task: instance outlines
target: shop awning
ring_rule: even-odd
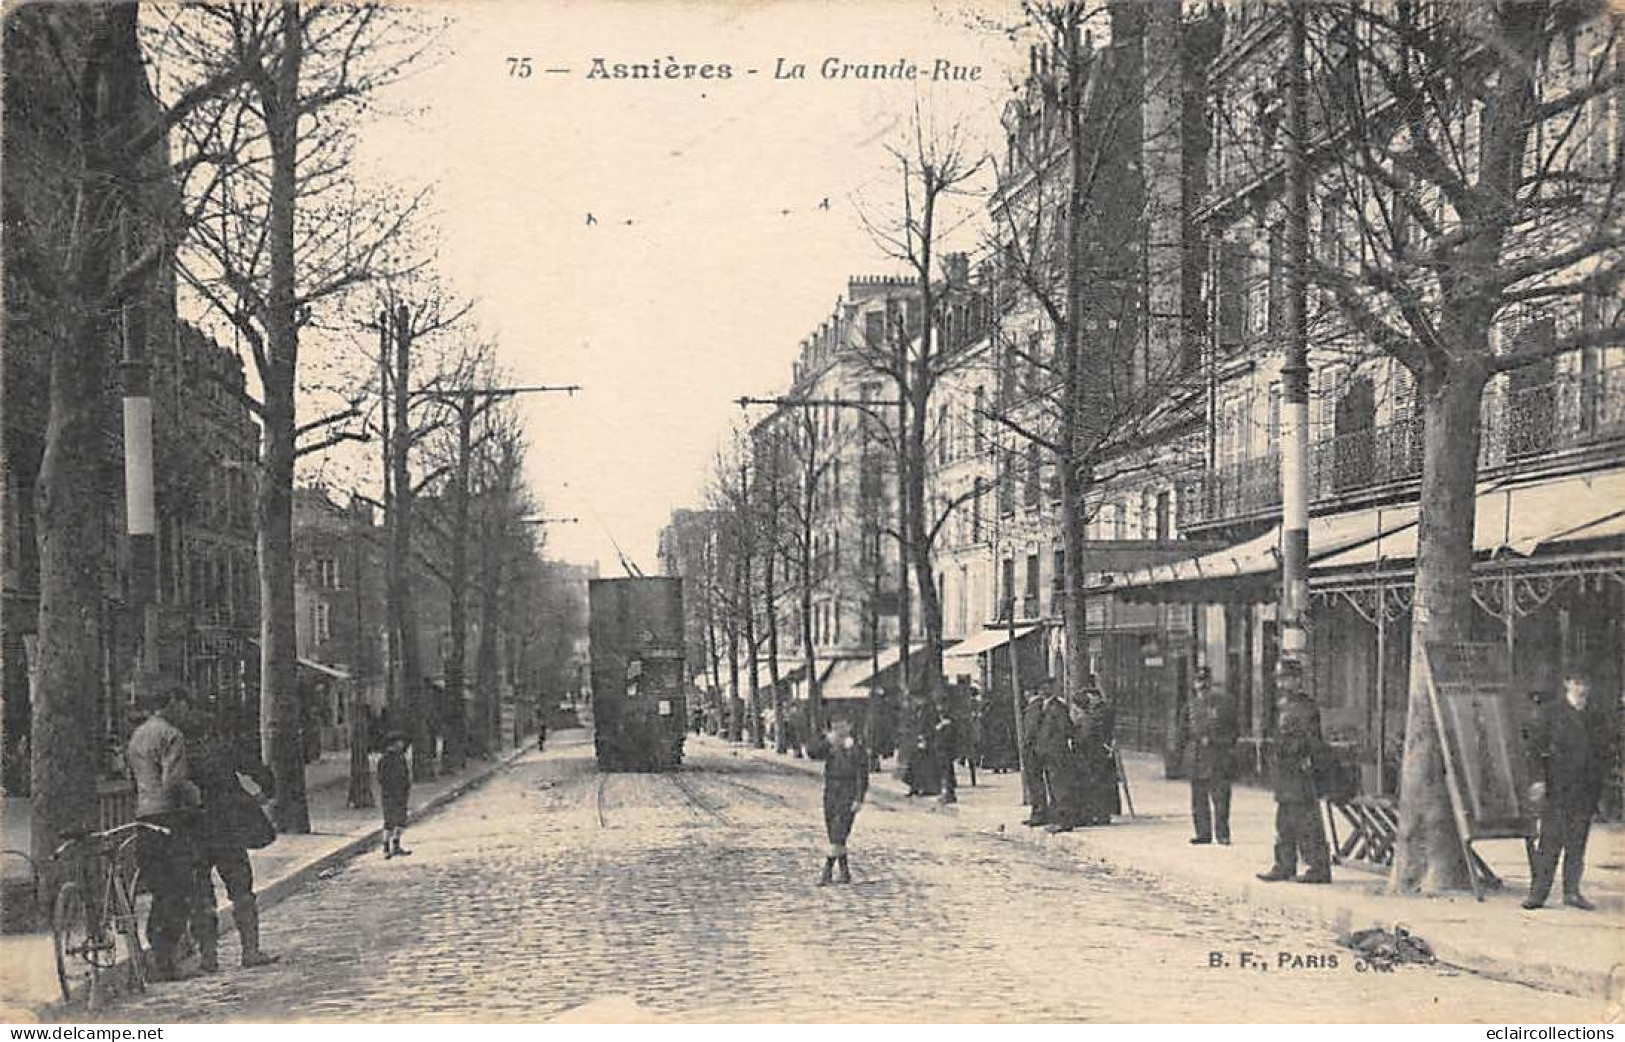
[[[867,698],[875,686],[883,680],[885,674],[897,667],[901,656],[900,646],[892,645],[880,650],[878,656],[868,655],[858,658],[835,660],[834,669],[828,673],[822,684],[821,693],[826,700],[842,700]],[[923,651],[924,644],[910,645],[913,652]]]
[[[778,662],[779,678],[781,683],[792,684],[800,681],[805,676],[805,663],[801,660],[781,657]],[[771,688],[771,670],[765,656],[759,660],[757,676],[759,689],[767,690]]]
[[[1475,503],[1474,552],[1492,557],[1507,554],[1529,557],[1541,548],[1565,542],[1602,539],[1625,532],[1625,523],[1620,517],[1625,498],[1625,469],[1515,484],[1498,484],[1481,488]],[[1316,571],[1333,571],[1373,567],[1387,561],[1410,561],[1416,558],[1419,535],[1414,507],[1409,525],[1391,534],[1315,561]]]
[[[1111,593],[1129,602],[1216,603],[1228,601],[1261,601],[1273,598],[1279,572],[1281,528],[1278,524],[1260,535],[1225,549],[1164,565],[1159,565],[1116,576],[1114,581],[1098,585],[1095,591]],[[1414,526],[1418,512],[1414,503],[1395,506],[1348,511],[1310,518],[1309,532],[1309,557],[1312,565],[1326,557],[1385,538],[1389,534]]]
[[[1009,643],[1011,635],[1008,627],[983,629],[944,652],[945,664],[950,660],[974,661],[982,654],[1005,647]],[[1015,638],[1019,640],[1033,632],[1036,626],[1024,626],[1015,628]]]

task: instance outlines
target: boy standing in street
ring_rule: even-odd
[[[404,756],[409,740],[405,734],[397,731],[391,733],[386,740],[386,747],[378,762],[377,773],[383,817],[383,857],[408,856],[413,852],[402,847],[401,840],[406,821],[411,782],[410,769]]]

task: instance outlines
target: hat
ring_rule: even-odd
[[[386,745],[399,742],[409,745],[411,744],[411,736],[404,731],[397,729],[387,733],[384,740]]]

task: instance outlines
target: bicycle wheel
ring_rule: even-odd
[[[131,881],[121,876],[116,876],[113,883],[112,911],[115,931],[119,939],[118,961],[124,966],[124,981],[131,992],[144,991],[148,982],[148,974],[145,953],[139,934],[139,919],[133,895],[134,889]]]
[[[82,891],[77,882],[69,881],[60,886],[53,904],[52,917],[53,944],[57,974],[64,1003],[71,1003],[76,995],[84,997],[88,1003],[93,997],[98,966],[96,960],[96,939],[92,936],[90,919]]]

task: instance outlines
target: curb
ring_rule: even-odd
[[[289,897],[314,875],[347,861],[380,842],[382,826],[351,834],[339,847],[295,867],[255,889],[258,907],[263,912]],[[533,750],[530,746],[520,746],[448,789],[408,812],[408,821],[418,821],[477,788]],[[38,1022],[44,1022],[45,1016],[67,1013],[63,1003],[57,1000],[26,1008],[35,1015]],[[223,933],[233,930],[236,925],[230,902],[216,907],[218,930]]]
[[[1625,961],[1607,970],[1569,966],[1523,957],[1511,959],[1488,955],[1471,947],[1470,938],[1459,941],[1426,939],[1441,965],[1492,979],[1615,1004],[1625,992]],[[1042,850],[1069,849],[1149,877],[1198,887],[1226,898],[1345,934],[1353,924],[1370,918],[1372,914],[1342,900],[1324,908],[1290,902],[1268,896],[1262,885],[1246,880],[1224,887],[1205,880],[1193,881],[1155,865],[1123,865],[1120,858],[1091,847],[1053,844],[1002,821],[1006,827],[1001,836],[1022,846]],[[727,744],[727,750],[760,759],[806,774],[818,774],[817,762],[762,754],[757,750]]]
[[[382,841],[382,830],[380,826],[355,833],[339,847],[293,868],[256,889],[257,903],[262,912],[288,897],[313,876],[352,859]],[[408,812],[408,822],[415,822],[433,813],[477,788],[532,750],[529,746],[521,746],[491,763],[481,770]],[[221,933],[234,928],[231,906],[227,904],[216,907]]]

